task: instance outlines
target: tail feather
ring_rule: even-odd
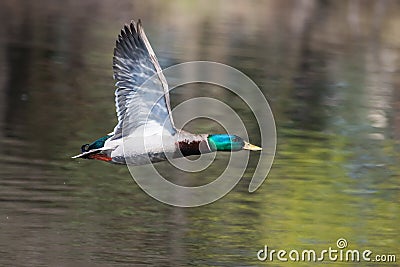
[[[72,157],[70,157],[74,159],[77,158],[89,158],[90,155],[99,153],[100,152],[104,151],[104,149],[100,148],[98,149],[93,149],[82,153]]]

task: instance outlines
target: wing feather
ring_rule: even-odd
[[[176,132],[172,117],[169,98],[169,91],[167,82],[153,50],[146,36],[139,19],[138,23],[132,21],[129,26],[125,25],[118,37],[114,51],[113,64],[114,76],[117,88],[115,92],[116,109],[118,118],[118,123],[114,130],[114,135],[111,139],[116,139],[120,138],[124,135],[131,134],[136,129],[150,121],[157,123],[162,126],[172,135]]]

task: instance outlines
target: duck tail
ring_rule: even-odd
[[[78,158],[91,159],[95,159],[104,161],[108,162],[112,161],[112,158],[105,152],[108,150],[104,150],[100,148],[101,149],[95,149],[88,151],[82,153],[72,157],[70,157],[74,159]]]

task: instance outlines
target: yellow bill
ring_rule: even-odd
[[[262,148],[255,145],[253,145],[247,142],[243,142],[246,144],[243,147],[243,149],[247,150],[256,151],[261,151],[262,149]]]

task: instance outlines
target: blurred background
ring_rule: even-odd
[[[291,250],[336,248],[336,239],[347,238],[349,249],[370,249],[376,254],[400,254],[399,222],[400,172],[400,1],[316,1],[310,0],[288,1],[145,1],[77,0],[59,1],[1,0],[0,8],[0,265],[7,266],[125,266],[260,266],[256,253],[266,245],[270,248]],[[278,137],[277,154],[269,176],[259,190],[251,194],[246,191],[258,157],[253,154],[244,178],[227,196],[210,205],[189,209],[170,207],[147,196],[132,179],[126,167],[109,165],[102,162],[69,159],[85,144],[111,131],[116,123],[112,69],[112,56],[115,40],[123,24],[142,18],[146,33],[163,67],[192,60],[217,61],[239,69],[256,82],[269,102],[276,120]],[[258,144],[257,125],[249,109],[234,95],[223,89],[194,85],[174,90],[171,96],[173,106],[193,96],[211,96],[228,102],[247,124],[251,142]],[[180,175],[186,184],[204,183],[223,167],[229,155],[219,153],[213,167],[206,173]],[[219,126],[208,121],[188,124],[188,130],[199,132],[217,132]],[[160,163],[157,168],[174,176],[175,170],[167,163]],[[274,266],[289,264],[273,261]],[[339,262],[324,262],[336,266]],[[356,262],[345,266],[359,266]]]

